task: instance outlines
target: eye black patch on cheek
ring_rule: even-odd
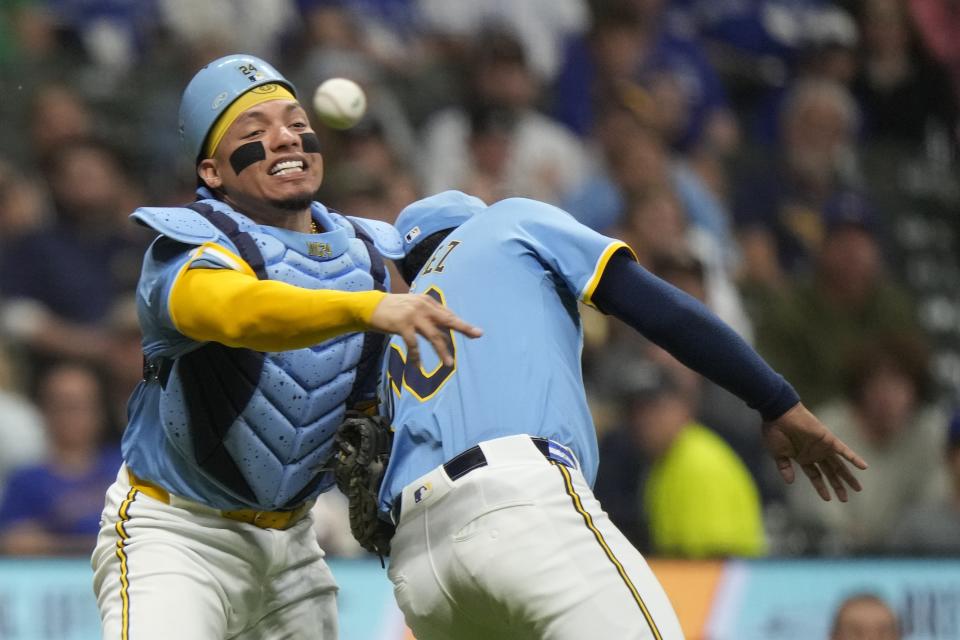
[[[303,151],[309,153],[320,153],[321,149],[320,141],[316,134],[312,132],[300,134]]]
[[[229,160],[234,172],[238,175],[247,167],[266,158],[265,149],[261,141],[255,141],[243,145],[237,148],[230,156]]]

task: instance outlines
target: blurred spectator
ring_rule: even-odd
[[[803,34],[798,40],[791,56],[792,84],[806,80],[818,80],[849,86],[857,74],[859,66],[858,45],[860,38],[857,25],[853,17],[841,8],[825,4],[806,13],[807,20],[801,27]],[[764,147],[776,146],[779,135],[779,118],[784,100],[789,94],[790,84],[786,84],[787,77],[783,77],[779,82],[765,91],[752,108],[741,114],[752,135],[754,143]]]
[[[22,236],[7,247],[0,258],[0,292],[10,302],[4,310],[3,327],[16,338],[23,340],[38,352],[101,360],[109,353],[109,338],[101,327],[118,295],[133,291],[144,251],[151,236],[133,225],[125,218],[131,209],[128,201],[130,185],[122,162],[109,147],[95,141],[65,141],[49,161],[47,173],[57,214],[54,224]]]
[[[717,2],[713,0],[675,0],[670,3],[671,23],[698,35],[724,80],[738,111],[744,115],[752,113],[757,103],[768,101],[770,92],[777,92],[786,86],[791,78],[804,74],[803,68],[827,43],[848,45],[851,34],[851,24],[844,12],[827,0],[766,0],[746,2]]]
[[[906,513],[891,535],[889,547],[891,552],[906,555],[931,555],[960,556],[960,411],[956,411],[949,422],[945,455],[949,479],[949,496],[940,502],[926,502],[920,501]]]
[[[554,100],[553,109],[557,118],[578,134],[586,136],[600,132],[600,143],[606,147],[600,121],[608,107],[614,103],[607,94],[620,86],[634,84],[636,65],[641,53],[642,22],[636,8],[622,1],[596,8],[591,27],[585,39],[573,40],[568,44],[564,66],[552,92],[558,99]],[[647,97],[644,107],[646,123],[652,125],[655,104]]]
[[[269,60],[277,56],[280,36],[290,27],[297,16],[296,8],[292,0],[206,0],[202,3],[191,0],[154,0],[158,5],[157,10],[163,25],[172,33],[174,41],[180,46],[193,47],[200,45],[207,47],[214,42],[225,54],[240,50]],[[216,55],[204,59],[214,59]]]
[[[25,176],[0,158],[0,254],[4,247],[22,235],[32,231],[48,222],[50,213],[47,195],[40,184],[34,178]]]
[[[666,371],[661,371],[627,393],[627,425],[642,450],[653,462],[643,490],[643,507],[648,520],[653,551],[657,554],[693,558],[717,556],[756,556],[764,553],[765,543],[758,490],[744,464],[724,441],[693,418],[693,406]]]
[[[925,48],[934,58],[948,69],[952,78],[955,93],[960,99],[960,6],[951,0],[909,0],[908,5],[920,38],[922,38]]]
[[[683,210],[675,193],[666,184],[658,184],[639,192],[628,204],[624,220],[614,234],[627,242],[636,253],[640,263],[649,269],[658,257],[685,252],[688,248],[687,237],[687,226]]]
[[[564,127],[533,109],[539,93],[537,83],[527,64],[527,57],[522,45],[511,33],[501,30],[480,33],[474,44],[473,67],[471,71],[474,93],[470,101],[471,107],[493,107],[513,111],[516,122],[511,139],[505,191],[514,196],[525,196],[556,203],[583,178],[585,159],[578,141]],[[451,188],[464,188],[469,176],[470,109],[452,108],[439,112],[427,122],[424,130],[420,170],[425,192],[432,193]]]
[[[855,101],[843,86],[830,81],[809,79],[800,82],[791,89],[782,106],[781,125],[782,145],[776,158],[765,158],[738,181],[734,211],[744,255],[745,278],[763,286],[778,287],[786,275],[797,275],[809,270],[812,259],[820,248],[824,233],[823,210],[827,203],[840,197],[859,181],[859,171],[855,150],[855,137],[859,116]]]
[[[82,44],[84,52],[96,66],[100,74],[107,72],[124,72],[136,61],[139,54],[149,45],[153,27],[156,23],[156,0],[46,0],[47,9],[57,17],[57,25],[60,30],[69,34]]]
[[[41,416],[32,403],[17,393],[14,367],[5,348],[0,348],[0,496],[2,496],[8,477],[13,470],[22,466],[39,462],[46,452],[46,438]]]
[[[56,48],[58,44],[54,16],[47,8],[45,0],[7,0],[0,11],[0,65],[13,67],[12,63],[23,64],[49,56]]]
[[[679,156],[672,158],[658,130],[651,126],[651,98],[644,90],[633,84],[622,84],[602,102],[594,136],[597,142],[594,152],[592,173],[573,190],[565,195],[563,206],[579,220],[594,229],[608,232],[617,225],[626,226],[627,201],[644,198],[644,193],[672,187],[681,202],[684,216],[698,237],[706,238],[724,270],[732,270],[738,261],[738,251],[724,206],[686,159]]]
[[[901,640],[900,624],[896,615],[886,602],[877,596],[869,593],[862,593],[846,598],[840,605],[834,616],[829,640]]]
[[[0,552],[17,555],[49,555],[89,553],[95,543],[103,501],[103,493],[115,477],[121,463],[119,447],[102,447],[102,439],[107,430],[107,420],[101,384],[93,370],[83,365],[62,364],[48,371],[39,388],[39,404],[43,412],[51,447],[48,459],[39,465],[22,467],[11,474],[0,508]]]
[[[416,0],[425,30],[464,40],[474,40],[489,24],[501,24],[513,31],[528,54],[530,70],[542,81],[548,81],[555,76],[561,64],[563,47],[568,39],[586,30],[590,18],[586,0],[527,0],[523,2],[504,2],[500,0]]]
[[[300,61],[290,78],[303,91],[312,90],[319,82],[332,77],[347,77],[359,83],[367,95],[367,114],[358,127],[375,135],[397,159],[408,165],[415,159],[415,133],[409,119],[388,77],[387,72],[416,66],[412,56],[400,55],[390,60],[375,56],[368,45],[367,34],[363,31],[357,6],[336,2],[317,2],[311,1],[303,3],[305,40],[297,57]],[[317,126],[320,136],[331,133],[325,126]]]
[[[342,213],[393,222],[401,209],[415,198],[409,198],[402,204],[398,203],[398,198],[409,196],[413,186],[406,184],[410,189],[400,188],[400,183],[393,183],[394,176],[374,171],[357,161],[346,161],[339,164],[326,175],[321,193],[328,206]],[[397,187],[398,193],[391,193],[391,187]],[[399,175],[394,178],[399,181],[403,181],[403,176]]]
[[[824,78],[846,85],[852,81],[857,71],[856,47],[860,41],[860,33],[854,18],[842,8],[824,4],[815,14],[814,18],[808,24],[797,75]]]
[[[589,37],[571,40],[564,65],[552,92],[558,97],[555,111],[559,119],[581,135],[587,134],[593,127],[597,101],[608,87],[624,82],[637,82],[650,93],[656,125],[672,147],[685,153],[701,147],[729,151],[737,142],[737,124],[727,106],[725,93],[717,75],[698,43],[682,34],[671,33],[663,19],[664,1],[633,2],[629,1],[598,3]]]
[[[94,118],[89,106],[78,92],[66,84],[58,83],[51,83],[40,86],[33,97],[30,112],[30,150],[33,155],[33,161],[42,162],[60,152],[65,144],[76,140],[89,138],[94,132]]]
[[[805,403],[816,406],[832,397],[841,386],[843,366],[853,352],[882,335],[897,332],[919,334],[910,300],[905,292],[885,272],[878,239],[876,215],[860,199],[846,198],[826,210],[826,233],[817,261],[814,275],[765,298],[753,315],[756,322],[758,347],[761,354],[794,385]]]
[[[627,201],[651,189],[665,186],[669,181],[669,154],[657,130],[643,123],[642,117],[625,104],[611,98],[611,103],[605,103],[598,120],[595,135],[597,149],[594,150],[593,173],[565,195],[562,207],[584,224],[602,232],[608,231],[621,223],[626,214]],[[646,99],[646,93],[638,89],[633,94],[641,100]]]
[[[957,141],[957,99],[948,74],[922,50],[914,35],[906,4],[900,0],[864,0],[860,17],[864,40],[862,69],[854,85],[854,90],[860,102],[864,116],[865,131],[871,142],[892,141],[915,149],[924,144],[929,134],[947,137],[955,146]]]
[[[789,503],[797,523],[807,531],[813,552],[877,552],[886,548],[893,528],[903,520],[908,509],[915,504],[939,500],[944,496],[947,484],[943,453],[945,416],[930,400],[932,391],[926,349],[915,337],[899,335],[879,338],[863,347],[845,369],[845,394],[820,407],[817,413],[839,438],[869,461],[871,471],[860,479],[865,490],[851,495],[848,503],[825,502],[813,497],[798,483],[788,488]]]
[[[462,189],[479,197],[486,202],[493,203],[512,195],[509,191],[511,151],[512,142],[516,129],[516,119],[514,113],[506,109],[476,107],[470,115],[469,156],[469,165]]]
[[[420,196],[418,186],[409,168],[390,145],[383,127],[374,119],[366,118],[350,130],[339,132],[335,139],[336,153],[325,153],[325,158],[337,158],[331,163],[319,195],[321,199],[336,210],[348,214],[377,219],[392,223],[401,209]]]
[[[348,10],[359,32],[359,38],[367,55],[378,63],[394,72],[405,76],[409,71],[409,62],[421,58],[422,20],[416,0],[333,0],[296,0],[301,12],[306,15],[325,7]]]

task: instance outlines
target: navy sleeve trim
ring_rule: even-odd
[[[738,334],[696,299],[650,273],[623,253],[618,253],[611,258],[592,297],[597,308],[624,321],[654,343],[665,349],[687,366],[736,395],[761,414],[765,421],[775,420],[799,402],[799,396],[790,384],[770,367]]]

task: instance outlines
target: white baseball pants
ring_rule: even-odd
[[[398,526],[392,545],[389,573],[399,606],[418,640],[528,639],[573,640],[600,638],[607,640],[683,640],[682,630],[669,600],[644,559],[602,511],[580,471],[547,460],[527,436],[510,436],[480,443],[488,463],[452,482],[441,466],[404,488]]]
[[[103,640],[336,640],[338,634],[336,596],[338,588],[317,543],[309,514],[287,530],[266,529],[222,517],[217,511],[179,498],[173,506],[147,496],[131,486],[124,466],[107,493],[100,533],[92,558],[95,594],[99,605]]]

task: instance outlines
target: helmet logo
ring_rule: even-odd
[[[412,242],[421,234],[421,230],[419,226],[415,226],[406,234],[404,239],[408,243]]]
[[[279,86],[273,83],[261,85],[250,90],[251,92],[261,94],[267,94],[272,93],[278,90]]]
[[[238,70],[251,82],[256,82],[264,77],[262,72],[258,71],[256,67],[252,64],[238,65]]]
[[[211,107],[213,110],[217,110],[226,100],[228,97],[228,92],[224,91],[217,95],[213,101]]]

